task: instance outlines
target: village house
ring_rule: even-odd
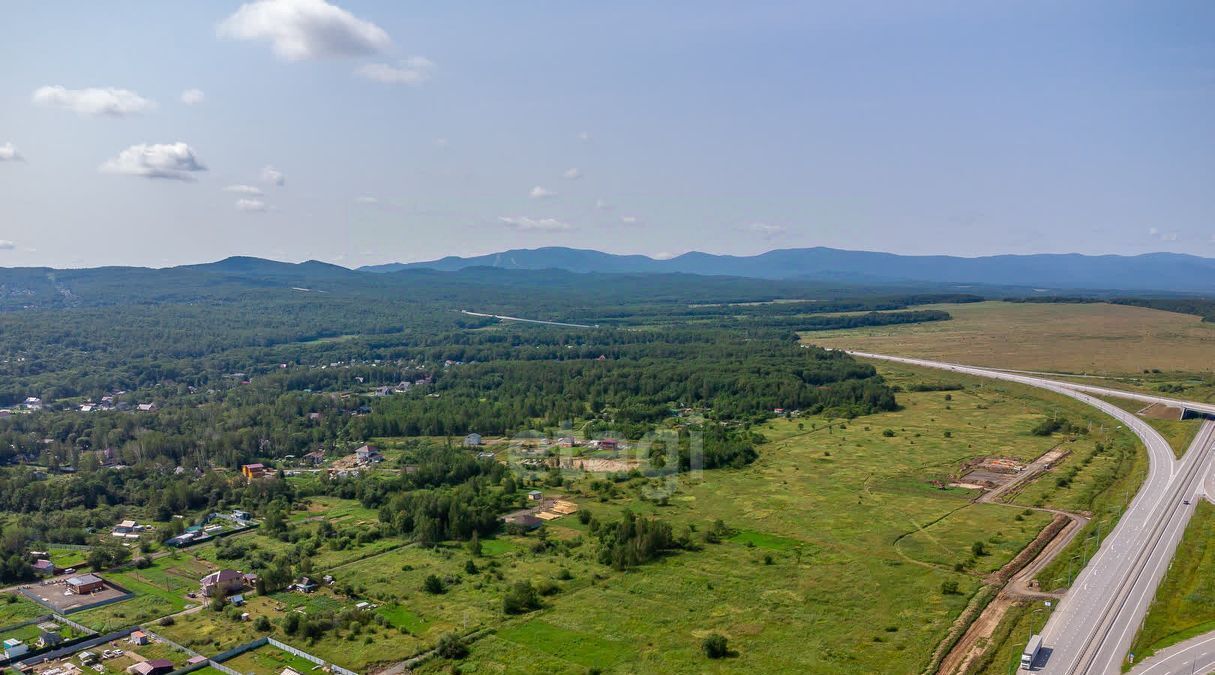
[[[245,588],[246,578],[244,574],[238,571],[229,569],[223,569],[207,575],[200,580],[200,589],[203,596],[224,598],[231,594],[240,592]]]
[[[148,635],[141,630],[135,630],[129,635],[128,640],[131,644],[140,646],[149,644]]]
[[[481,435],[475,432],[467,435],[463,442],[464,447],[479,447],[484,443]]]
[[[312,593],[318,588],[318,584],[307,576],[300,578],[290,586],[290,590],[294,590],[305,593]]]
[[[301,461],[306,464],[309,464],[313,466],[319,466],[325,462],[325,452],[319,449],[302,455]]]
[[[527,497],[529,501],[538,501],[542,499],[542,492],[538,490],[532,490],[527,493]]]
[[[63,643],[63,638],[59,631],[58,624],[51,622],[39,625],[39,631],[38,648],[45,649],[58,646]]]
[[[134,538],[138,538],[141,531],[145,529],[144,526],[139,525],[133,520],[123,520],[113,528],[111,535],[115,537]]]
[[[241,470],[242,475],[249,481],[257,480],[273,475],[273,470],[261,463],[254,463],[252,464],[242,465]]]
[[[368,464],[383,461],[383,457],[378,448],[371,445],[364,445],[355,450],[356,460],[361,464]]]
[[[154,403],[142,403],[137,406],[138,411],[143,412],[155,412],[157,409],[157,405]]]
[[[34,562],[32,566],[35,573],[41,576],[51,576],[59,572],[58,568],[48,559],[39,559]]]

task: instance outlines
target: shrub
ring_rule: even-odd
[[[941,592],[945,595],[953,595],[958,594],[959,590],[958,582],[953,580],[948,580],[941,583]]]
[[[423,590],[434,595],[445,593],[445,587],[442,580],[438,576],[431,574],[425,578],[423,585]]]
[[[728,641],[727,638],[717,633],[712,633],[705,638],[702,643],[702,650],[707,657],[711,659],[718,659],[723,658],[729,655]]]
[[[453,660],[462,659],[468,655],[468,648],[464,641],[457,635],[449,632],[441,635],[436,644],[435,651],[442,658]]]
[[[504,611],[508,614],[523,614],[540,608],[541,604],[535,587],[529,581],[518,581],[504,597],[503,602]]]

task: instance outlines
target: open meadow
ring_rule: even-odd
[[[941,309],[954,317],[948,321],[802,333],[803,342],[831,348],[844,348],[1002,368],[1096,374],[1130,374],[1152,369],[1210,374],[1215,365],[1210,357],[1215,353],[1215,324],[1205,323],[1197,316],[1129,306],[1099,303],[1071,304],[989,302],[925,306],[920,309]]]
[[[908,369],[882,369],[897,384],[965,385],[959,390],[900,393],[903,410],[846,421],[809,418],[773,421],[762,430],[769,442],[760,447],[760,459],[747,469],[708,471],[697,479],[683,478],[665,506],[640,499],[631,488],[605,503],[586,498],[578,500],[598,518],[609,518],[623,507],[703,530],[720,518],[734,533],[722,543],[675,554],[623,574],[600,568],[591,584],[568,584],[537,613],[501,620],[490,607],[402,601],[424,621],[450,622],[467,610],[496,630],[472,645],[472,655],[460,665],[464,672],[602,672],[772,671],[788,667],[807,672],[917,672],[926,666],[936,646],[988,574],[1009,561],[1050,520],[1047,514],[1014,506],[974,503],[975,490],[945,487],[967,460],[984,455],[1027,461],[1064,443],[1081,464],[1100,440],[1115,445],[1115,430],[1098,428],[1079,438],[1033,435],[1029,431],[1047,415],[1069,414],[1080,425],[1090,421],[1082,404],[1019,387]],[[1101,471],[1079,470],[1069,484],[1034,498],[1063,502],[1068,491],[1103,494],[1115,479]],[[710,665],[699,652],[699,640],[713,631],[728,636],[734,657]],[[544,557],[524,550],[514,553],[516,574],[530,574]],[[577,536],[580,523],[562,520],[548,527],[551,537]],[[426,667],[438,673],[441,662]]]

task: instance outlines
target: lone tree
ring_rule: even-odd
[[[728,645],[728,641],[726,637],[717,633],[712,633],[705,638],[702,643],[702,649],[706,656],[711,659],[718,659],[727,657],[730,653]]]

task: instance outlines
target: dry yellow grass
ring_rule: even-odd
[[[1136,307],[1105,304],[1028,304],[996,302],[924,307],[951,312],[951,321],[834,331],[803,332],[803,341],[831,348],[846,348],[897,355],[930,358],[991,367],[1099,374],[1139,373],[1147,367],[1173,371],[1210,372],[1215,368],[1215,324],[1203,323],[1199,317]]]

